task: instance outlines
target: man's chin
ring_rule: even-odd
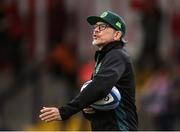
[[[103,43],[99,43],[95,41],[93,41],[92,44],[93,45],[98,47],[103,45]]]

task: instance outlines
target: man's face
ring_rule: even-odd
[[[114,37],[115,37],[115,33],[117,32],[116,30],[112,28],[108,25],[105,23],[101,22],[97,22],[93,27],[93,39],[92,44],[99,47],[105,46],[106,44],[115,40]]]

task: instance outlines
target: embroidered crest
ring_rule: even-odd
[[[95,74],[96,75],[100,69],[101,65],[101,63],[100,63],[96,66],[95,71],[94,75]]]
[[[121,24],[122,25],[119,21],[117,23],[116,21],[116,26],[120,28],[121,28]]]
[[[107,16],[108,12],[105,12],[99,17],[103,18]]]

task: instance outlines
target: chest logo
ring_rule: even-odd
[[[95,71],[95,75],[99,72],[101,65],[101,63],[100,63],[96,66]]]

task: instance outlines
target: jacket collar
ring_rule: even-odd
[[[123,47],[121,43],[122,42],[116,41],[112,42],[111,42],[104,46],[100,52],[106,53],[112,49],[121,48]]]
[[[118,41],[113,41],[115,42],[111,42],[106,45],[101,49],[103,50],[100,50],[96,51],[95,56],[95,60],[96,62],[97,58],[99,54],[101,57],[103,56],[112,49],[117,49],[118,48],[122,49],[123,47],[122,43],[121,45],[122,42]]]

